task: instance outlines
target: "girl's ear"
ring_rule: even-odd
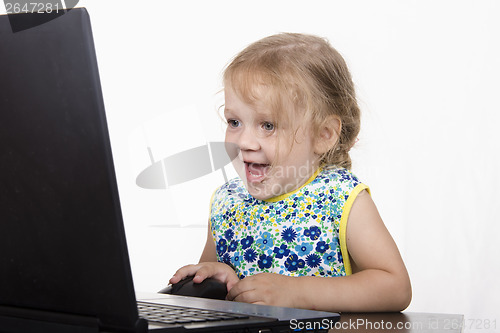
[[[335,146],[339,139],[342,124],[340,118],[337,116],[332,115],[327,118],[319,128],[319,130],[316,134],[316,138],[314,146],[314,152],[319,155],[322,155],[330,150]]]

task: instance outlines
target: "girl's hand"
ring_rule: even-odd
[[[231,267],[226,264],[218,262],[204,262],[194,265],[188,265],[181,268],[174,274],[169,281],[169,283],[174,284],[189,276],[194,276],[193,281],[195,283],[200,283],[207,278],[214,278],[219,281],[225,283],[228,291],[237,283],[239,282],[239,278]]]
[[[229,291],[227,299],[234,301],[258,304],[270,305],[288,307],[294,307],[298,304],[296,291],[298,290],[297,282],[297,278],[271,273],[262,273],[251,276],[247,276],[236,284]]]

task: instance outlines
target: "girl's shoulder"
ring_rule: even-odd
[[[361,183],[357,176],[353,174],[350,170],[343,168],[336,167],[332,166],[328,166],[323,168],[316,178],[313,183],[327,184],[331,186],[342,185],[354,188]]]
[[[236,177],[232,179],[217,188],[216,192],[228,192],[232,193],[237,192],[245,192],[245,187],[243,182],[240,177]]]
[[[245,200],[249,199],[250,195],[246,189],[244,184],[242,180],[238,177],[237,177],[230,180],[216,189],[212,198],[219,199],[226,197],[230,197],[234,199]]]

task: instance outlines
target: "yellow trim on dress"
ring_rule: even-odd
[[[318,168],[314,173],[303,185],[296,189],[290,192],[271,198],[263,200],[263,201],[268,202],[276,202],[284,199],[290,196],[298,191],[313,181],[322,170],[322,168]]]
[[[339,239],[346,275],[352,275],[352,269],[350,261],[347,247],[346,232],[348,218],[353,204],[358,195],[364,190],[368,190],[366,191],[370,194],[370,190],[367,185],[363,184],[358,184],[352,191],[344,205],[339,228]]]

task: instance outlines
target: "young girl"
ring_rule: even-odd
[[[287,33],[268,37],[254,43],[238,54],[225,70],[223,79],[225,96],[224,115],[227,121],[226,140],[228,147],[236,146],[238,156],[233,162],[239,177],[219,187],[212,198],[207,241],[199,264],[181,267],[169,281],[175,283],[188,276],[194,276],[194,282],[200,282],[211,276],[227,284],[229,300],[253,303],[332,311],[397,311],[405,309],[411,300],[411,287],[407,272],[396,245],[384,225],[366,186],[349,171],[351,164],[349,151],[355,142],[360,128],[360,114],[351,77],[343,58],[324,39],[308,35]]]

